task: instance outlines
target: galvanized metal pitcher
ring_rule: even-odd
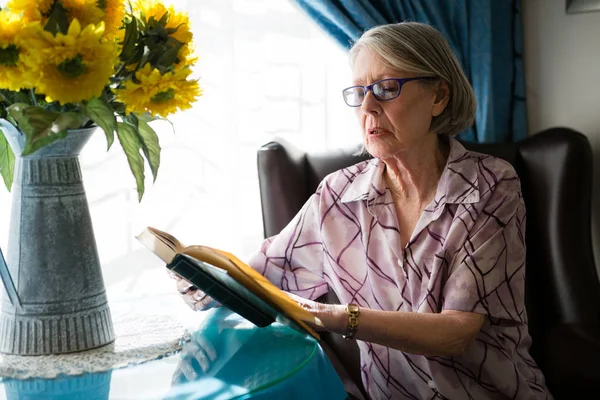
[[[0,352],[25,355],[59,354],[96,348],[114,341],[113,325],[109,308],[78,157],[81,150],[94,132],[95,128],[69,131],[67,136],[25,157],[19,157],[25,144],[25,136],[11,124],[0,118],[0,128],[17,156],[12,194],[12,207],[7,258],[5,263],[0,252],[0,273],[6,292],[3,298],[0,314]]]

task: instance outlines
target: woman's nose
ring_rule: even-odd
[[[372,91],[368,90],[366,93],[362,103],[361,108],[364,113],[371,114],[377,114],[381,111],[381,106],[379,102],[375,97]]]

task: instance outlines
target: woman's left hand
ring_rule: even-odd
[[[309,323],[310,326],[317,331],[329,331],[337,333],[343,333],[346,328],[344,324],[348,320],[345,317],[345,307],[338,304],[325,304],[306,299],[286,291],[286,294],[300,305],[300,306],[308,311],[321,321],[322,325],[318,325],[314,323]]]

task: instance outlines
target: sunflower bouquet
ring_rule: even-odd
[[[145,160],[155,180],[160,164],[160,149],[158,137],[149,122],[167,117],[178,110],[188,109],[202,93],[197,80],[191,79],[192,66],[198,60],[194,57],[192,36],[187,15],[156,0],[10,0],[0,11],[0,117],[9,121],[25,136],[24,156],[66,136],[68,130],[98,126],[105,132],[109,150],[116,136],[123,149],[136,182],[139,200],[143,197]],[[0,173],[8,189],[12,186],[15,156],[0,129]]]

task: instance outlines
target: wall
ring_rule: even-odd
[[[565,8],[566,0],[522,0],[524,31],[524,57],[529,131],[533,133],[550,127],[561,126],[570,127],[587,135],[593,147],[595,162],[594,174],[593,223],[594,243],[596,262],[600,274],[600,68],[600,12],[577,14],[566,14]]]

